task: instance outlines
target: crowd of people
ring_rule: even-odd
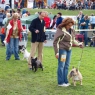
[[[1,40],[2,46],[4,46],[4,42],[3,42],[5,38],[6,28],[10,20],[11,20],[14,13],[18,13],[19,14],[18,17],[19,21],[22,17],[26,17],[30,15],[30,14],[27,10],[23,9],[22,13],[21,10],[22,9],[16,9],[18,10],[9,9],[9,8],[5,10],[1,9],[0,10],[0,30]],[[25,26],[24,24],[23,27]]]
[[[17,11],[8,9],[4,11],[5,10],[0,9],[0,29],[1,27],[0,31],[3,31],[1,32],[3,33],[0,32],[1,34],[0,33],[1,37],[1,41],[2,45],[4,45],[3,41],[4,41],[5,36],[4,32],[5,34],[4,30],[4,26],[5,28],[7,24],[6,24],[12,15],[16,12],[20,15],[19,16],[18,18],[20,19],[31,15],[30,14],[26,9],[23,9],[21,13],[21,8],[20,10],[18,7]],[[77,16],[76,15],[77,18],[77,22],[76,20],[77,24],[77,28],[80,29],[94,29],[95,25],[95,17],[93,13],[92,12],[91,16],[86,15],[85,16],[81,10]],[[60,12],[55,15],[54,16],[52,20],[49,16],[49,13],[47,12],[45,12],[46,14],[44,18],[45,24],[45,28],[48,29],[56,29],[59,24],[61,23],[64,18],[62,17],[62,13],[60,13]],[[79,33],[84,35],[84,38],[85,46],[88,46],[88,32],[84,31],[82,31]],[[39,16],[39,11],[38,14]],[[24,28],[24,25],[23,26]]]
[[[73,0],[68,0],[70,1],[66,0],[64,0],[62,3],[60,0],[56,2],[53,3],[55,4],[52,4],[51,8],[52,8],[56,9],[54,8],[61,9],[65,9],[66,10],[67,9],[72,10],[76,10],[89,9],[95,9],[95,1],[93,2],[90,0],[85,0],[84,2],[80,0],[79,0],[76,2],[77,1],[73,2]]]
[[[78,29],[94,29],[95,27],[95,17],[93,12],[91,15],[92,16],[84,15],[82,11],[80,11],[77,17],[78,23]],[[82,34],[84,37],[84,42],[85,46],[88,46],[89,39],[88,38],[88,31],[81,31],[80,34]],[[95,31],[91,31],[93,32],[92,35],[93,33],[94,35]]]
[[[14,5],[15,8],[24,8],[24,4],[25,0],[14,0]],[[12,8],[12,3],[13,1],[11,0],[0,0],[0,4],[3,4],[3,6],[8,7]],[[0,5],[0,7],[1,7],[1,6]],[[5,7],[3,7],[3,8],[4,8]]]

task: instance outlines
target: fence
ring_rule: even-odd
[[[48,29],[47,28],[45,34],[46,32],[47,42],[47,43],[43,45],[46,46],[53,46],[53,43],[54,35],[56,32],[56,30]],[[82,29],[76,30],[78,29],[74,30],[77,32],[75,33],[78,33],[82,31],[84,31],[88,32],[88,37],[92,37],[93,33],[94,30],[95,32],[95,29]]]

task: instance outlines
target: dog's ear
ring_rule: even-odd
[[[25,45],[21,45],[21,48],[25,47],[23,46]]]
[[[34,59],[37,60],[37,57]]]
[[[70,73],[70,77],[72,77],[74,73],[74,71],[71,71]]]
[[[27,48],[23,45],[23,46],[25,49]]]
[[[78,68],[76,68],[76,72],[78,72]]]

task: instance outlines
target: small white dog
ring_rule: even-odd
[[[22,60],[26,59],[28,63],[28,59],[30,55],[30,54],[24,46],[23,45],[21,50],[20,48],[20,51],[23,55],[23,59]]]

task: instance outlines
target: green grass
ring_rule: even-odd
[[[61,12],[63,16],[64,15],[78,15],[78,14],[80,10],[71,11],[73,10],[69,11],[70,10],[61,10],[49,9],[29,9],[29,11],[31,14],[35,14],[35,12],[38,12],[44,10],[44,11],[48,11],[49,13],[56,14],[59,12]],[[93,13],[95,13],[95,10],[81,10],[84,12],[82,13],[86,15],[87,13],[89,16]]]
[[[15,61],[14,58],[14,56],[13,55],[9,61],[6,61],[5,58],[5,47],[0,46],[0,95],[95,95],[94,93],[95,91],[95,77],[94,79],[95,73],[95,68],[94,70],[95,64],[95,59],[94,61],[95,55],[95,48],[91,47],[88,47],[84,48],[83,53],[82,62],[81,60],[80,66],[80,70],[83,76],[83,86],[80,86],[79,82],[77,82],[77,86],[75,87],[73,86],[72,81],[70,81],[71,85],[71,86],[64,88],[66,87],[58,87],[57,84],[57,73],[56,75],[57,67],[57,60],[56,60],[54,55],[54,51],[52,47],[44,47],[44,51],[43,52],[44,54],[43,59],[44,71],[41,71],[41,69],[37,69],[39,70],[35,73],[32,71],[28,70],[28,66],[26,60]],[[73,66],[77,67],[79,62],[80,57],[82,50],[79,48],[76,47],[72,48],[72,56],[69,71]],[[30,51],[30,40],[27,47],[28,51]],[[23,56],[22,54],[21,54],[20,55],[21,60]]]
[[[95,48],[93,47],[85,47],[83,50],[83,55],[82,60],[80,64],[80,72],[82,73],[83,77],[83,86],[80,86],[79,82],[77,82],[77,86],[75,87],[73,86],[72,81],[72,80],[70,81],[71,85],[71,86],[64,88],[66,87],[58,87],[57,84],[57,73],[56,75],[57,69],[57,59],[55,59],[53,47],[44,47],[43,54],[44,54],[43,59],[44,71],[41,71],[41,69],[37,69],[39,70],[35,73],[34,72],[29,70],[28,68],[27,61],[25,60],[15,61],[13,55],[9,61],[7,61],[5,60],[5,56],[6,48],[0,45],[0,95],[95,95],[95,58]],[[70,66],[69,71],[73,66],[78,67],[79,60],[81,55],[82,49],[75,47],[73,47],[72,50],[72,54]],[[30,36],[27,47],[27,50],[30,51]],[[67,11],[69,12],[65,14],[68,15],[70,14],[74,15],[72,11]],[[47,10],[51,12],[52,11],[56,14],[58,11],[59,10],[54,11],[52,10]],[[88,13],[90,14],[91,10],[90,10],[87,12],[87,10],[84,11],[84,13]],[[37,11],[38,10],[32,10],[31,12],[33,13]],[[78,11],[74,11],[75,16],[77,13],[78,15]],[[21,60],[23,57],[23,56],[21,53],[20,56]],[[65,13],[64,11],[63,11],[64,15]]]

